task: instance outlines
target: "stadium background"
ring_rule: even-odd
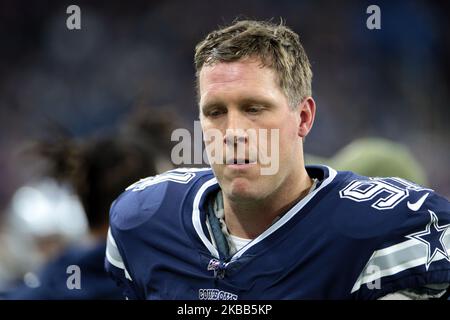
[[[197,111],[194,84],[193,52],[195,44],[212,29],[231,22],[237,17],[246,18],[283,20],[299,34],[313,67],[313,92],[318,108],[315,124],[305,146],[306,152],[322,157],[329,157],[356,138],[373,136],[385,138],[406,145],[423,167],[431,187],[448,197],[450,193],[449,103],[450,87],[450,4],[446,1],[276,1],[135,1],[127,3],[116,1],[0,1],[0,221],[9,215],[12,196],[19,187],[31,181],[39,170],[38,162],[25,161],[20,153],[31,140],[46,134],[49,123],[60,125],[77,138],[83,139],[99,132],[106,133],[115,131],[134,109],[172,110],[182,126],[192,130]],[[66,28],[66,7],[75,3],[81,7],[81,30],[71,31]],[[366,25],[366,7],[375,3],[381,7],[381,30],[367,30]]]

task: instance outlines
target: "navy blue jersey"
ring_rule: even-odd
[[[309,176],[320,180],[315,190],[302,199],[264,232],[227,260],[221,260],[209,234],[206,223],[208,199],[220,189],[211,169],[180,169],[142,180],[129,187],[112,205],[110,213],[110,226],[106,256],[106,268],[121,287],[128,298],[150,299],[375,299],[399,290],[417,288],[429,284],[450,283],[450,202],[433,191],[399,178],[371,178],[357,175],[351,172],[338,172],[326,166],[306,166]]]

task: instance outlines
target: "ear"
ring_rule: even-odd
[[[298,134],[301,138],[305,138],[311,129],[313,125],[315,116],[316,109],[316,105],[314,99],[311,97],[306,97],[300,104],[298,108],[298,109],[300,120],[298,131]]]

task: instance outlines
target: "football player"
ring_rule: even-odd
[[[238,21],[232,25],[212,32],[197,45],[195,55],[200,119],[212,168],[198,169],[178,169],[139,181],[130,187],[112,204],[106,256],[106,268],[123,288],[126,297],[141,299],[323,299],[438,298],[445,295],[450,279],[450,204],[447,200],[430,189],[400,178],[367,177],[325,166],[304,166],[303,143],[314,122],[316,107],[311,91],[311,67],[298,35],[286,26],[256,21]],[[214,146],[207,138],[211,132],[219,132],[222,138]],[[260,141],[277,141],[268,147],[261,145]],[[267,152],[271,157],[268,163],[261,156]],[[220,148],[226,151],[221,161]],[[277,169],[267,174],[268,166]]]

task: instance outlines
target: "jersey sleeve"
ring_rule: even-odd
[[[111,227],[108,231],[106,251],[105,264],[105,268],[107,272],[110,276],[122,290],[123,295],[126,300],[130,299],[132,300],[139,299],[138,291],[126,267],[116,242],[112,234]]]
[[[415,194],[411,192],[410,197],[404,200],[400,209],[386,214],[393,214],[403,218],[396,220],[396,224],[388,233],[379,238],[379,244],[367,262],[352,289],[352,293],[362,299],[378,299],[397,292],[422,292],[424,288],[443,287],[444,292],[450,282],[450,205],[449,201],[428,188]]]
[[[112,203],[109,216],[110,226],[108,231],[107,240],[105,264],[106,270],[110,276],[122,290],[124,297],[132,300],[142,298],[139,292],[138,286],[132,276],[131,267],[132,261],[131,256],[132,250],[129,248],[134,246],[129,239],[125,239],[125,234],[129,231],[133,232],[133,225],[139,223],[138,218],[142,210],[137,195],[128,189],[123,193]]]
[[[145,257],[146,247],[151,241],[150,237],[153,237],[152,226],[158,225],[156,215],[168,212],[175,212],[169,205],[164,205],[168,188],[172,186],[184,186],[196,176],[192,170],[173,170],[162,174],[142,179],[128,187],[111,205],[109,220],[110,227],[108,232],[105,265],[107,271],[122,289],[126,299],[146,299],[146,291],[147,275]],[[172,188],[170,202],[175,207],[178,202],[176,196],[181,197],[184,189],[176,190]]]

